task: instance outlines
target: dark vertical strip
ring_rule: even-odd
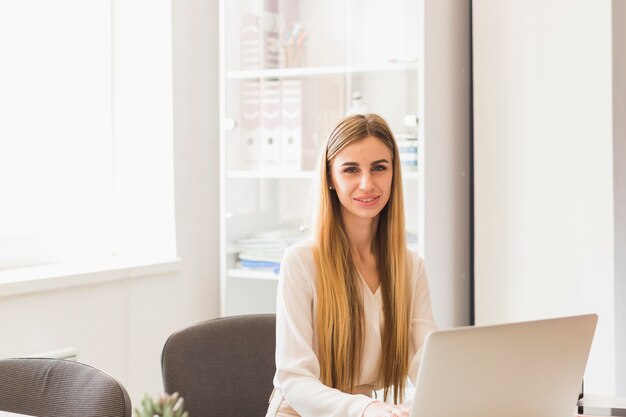
[[[626,62],[626,0],[613,0],[611,5],[612,25],[612,69],[613,145],[614,239],[614,290],[615,361],[616,395],[621,396],[626,396],[626,335],[626,117]]]
[[[469,250],[470,258],[469,263],[470,267],[469,272],[469,310],[470,326],[475,324],[475,293],[474,242],[474,150],[474,123],[473,100],[473,39],[472,0],[468,0],[469,4],[469,84],[470,91],[469,92],[469,148],[469,188]]]

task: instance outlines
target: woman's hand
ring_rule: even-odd
[[[363,417],[409,417],[409,413],[408,409],[398,405],[392,405],[384,403],[380,401],[374,401],[367,406],[364,411]]]

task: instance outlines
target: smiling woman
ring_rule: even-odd
[[[0,111],[3,116],[0,133],[0,270],[55,262],[105,258],[121,254],[174,253],[172,172],[171,73],[171,6],[170,2],[134,2],[62,0],[53,2],[42,0],[0,1],[0,49],[4,52],[0,76]],[[144,14],[147,7],[152,11],[148,20]],[[159,48],[147,48],[152,42]]]
[[[275,388],[266,417],[297,415],[374,417],[391,416],[408,417],[408,409],[402,405],[407,377],[415,378],[419,364],[418,351],[428,333],[437,328],[432,316],[429,292],[423,260],[406,249],[402,184],[398,146],[386,122],[376,114],[358,114],[341,120],[322,147],[318,167],[318,210],[313,237],[290,247],[283,257],[279,277],[277,301],[277,331]],[[371,398],[373,390],[383,390],[383,400],[393,404]]]

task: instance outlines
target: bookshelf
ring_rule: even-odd
[[[241,266],[241,255],[265,248],[272,252],[268,259],[279,260],[281,247],[309,234],[316,161],[320,143],[354,103],[354,97],[359,96],[366,111],[379,113],[387,120],[397,138],[411,148],[403,165],[406,220],[410,248],[425,253],[425,180],[421,168],[424,139],[418,121],[422,114],[423,90],[420,86],[423,66],[419,59],[423,36],[421,23],[422,3],[405,0],[392,0],[383,4],[373,0],[351,0],[307,2],[303,0],[266,1],[220,0],[220,7],[220,196],[220,274],[222,315],[274,312],[277,275],[272,270],[250,269]],[[295,27],[305,39],[296,53],[287,41]],[[282,119],[276,124],[269,118],[251,124],[246,118],[262,118],[264,114]],[[293,150],[283,139],[292,137],[296,145]],[[286,114],[295,114],[295,122],[284,119]],[[291,100],[293,106],[286,110],[283,105]],[[282,161],[285,150],[290,157]]]

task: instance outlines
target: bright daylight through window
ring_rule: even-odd
[[[134,1],[132,5],[110,0],[8,0],[0,2],[0,49],[3,55],[0,78],[0,269],[5,269],[55,262],[102,258],[117,255],[161,256],[174,254],[171,101],[171,14],[169,2]],[[160,52],[150,47],[149,42],[159,42]],[[139,20],[142,33],[137,31]]]

